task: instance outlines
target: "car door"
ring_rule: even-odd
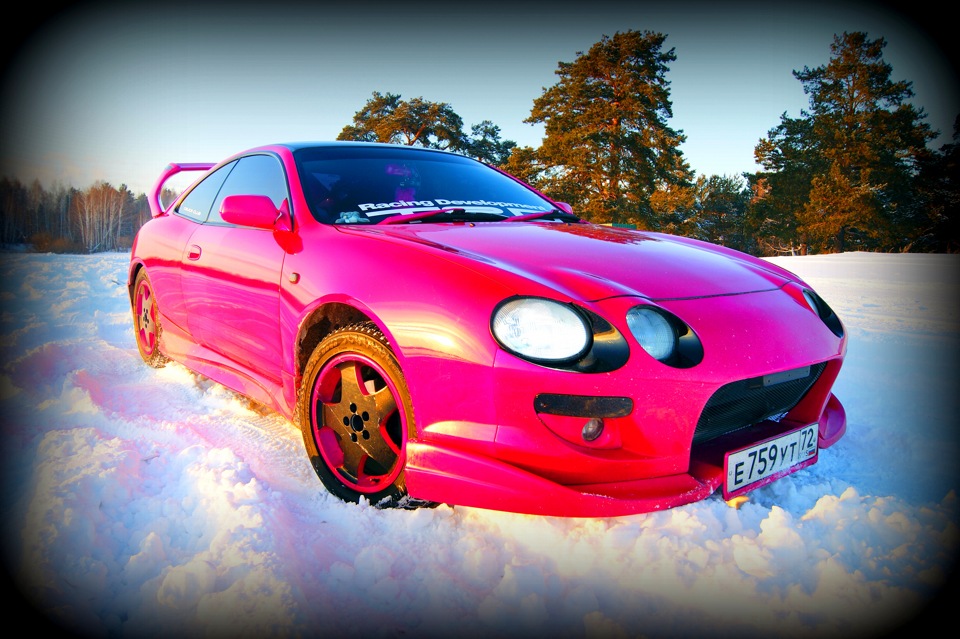
[[[181,331],[190,334],[187,322],[188,309],[183,296],[181,280],[183,268],[180,257],[189,239],[206,218],[214,200],[233,165],[229,164],[209,174],[193,188],[175,208],[172,213],[153,220],[156,230],[145,236],[138,236],[139,250],[143,255],[154,290],[158,307],[163,315],[163,324],[171,323]]]
[[[188,311],[188,326],[198,343],[227,360],[226,365],[269,385],[280,385],[281,353],[279,322],[279,287],[285,252],[270,230],[238,226],[225,222],[219,215],[221,201],[228,195],[250,194],[268,196],[279,209],[289,197],[286,176],[278,159],[270,154],[245,156],[235,162],[213,201],[206,219],[191,236],[185,247],[182,259],[182,291]]]

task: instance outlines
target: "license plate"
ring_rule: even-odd
[[[723,491],[725,499],[729,499],[796,471],[815,462],[818,454],[818,425],[814,423],[739,450],[726,453],[724,460],[725,480]]]

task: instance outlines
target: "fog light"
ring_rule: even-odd
[[[588,442],[596,440],[602,433],[604,426],[603,420],[599,418],[593,418],[587,421],[582,430],[582,438]]]

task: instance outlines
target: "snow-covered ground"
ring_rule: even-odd
[[[296,426],[175,364],[158,371],[141,364],[134,342],[124,285],[127,254],[82,256],[0,253],[2,443],[0,508],[3,565],[39,616],[77,634],[98,637],[513,637],[855,637],[888,635],[937,601],[956,570],[958,555],[958,296],[959,255],[853,254],[776,258],[816,287],[845,321],[851,338],[846,363],[835,389],[848,413],[848,434],[813,466],[754,492],[738,510],[719,497],[669,511],[608,519],[560,519],[445,506],[419,511],[387,511],[341,503],[326,493],[309,465]],[[8,609],[9,620],[25,617],[28,608]]]

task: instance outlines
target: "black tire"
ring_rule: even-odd
[[[145,363],[154,368],[163,368],[170,360],[160,351],[160,342],[162,331],[154,290],[145,269],[140,269],[135,280],[131,305],[136,342],[140,355]]]
[[[332,494],[346,502],[358,503],[363,497],[378,508],[414,508],[431,504],[408,498],[405,483],[406,443],[416,436],[413,407],[402,371],[383,334],[371,323],[360,323],[339,329],[325,338],[312,354],[305,368],[298,396],[297,414],[308,455],[321,481]]]

